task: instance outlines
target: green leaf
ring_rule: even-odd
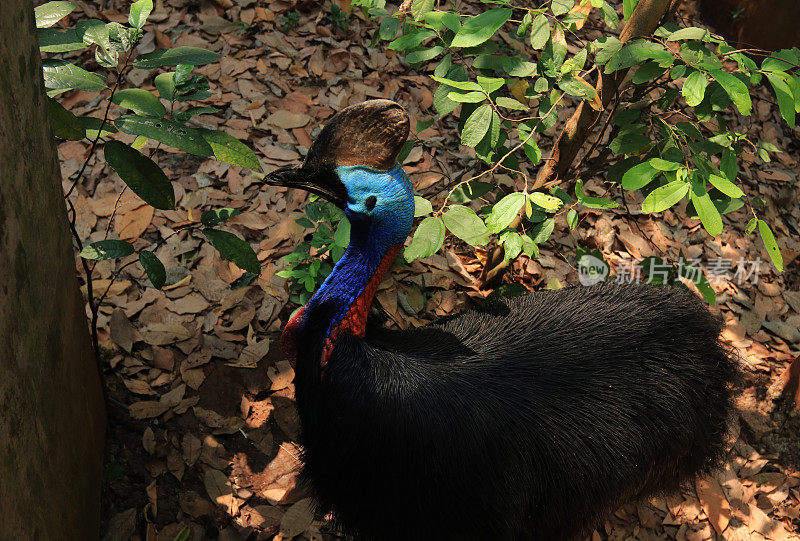
[[[437,252],[442,245],[445,237],[445,226],[440,218],[436,217],[426,217],[420,224],[416,230],[410,244],[404,251],[404,258],[409,262],[432,255]]]
[[[708,79],[705,73],[701,71],[693,71],[685,80],[681,92],[685,98],[688,105],[694,107],[698,105],[703,101],[708,83]]]
[[[414,195],[414,200],[415,206],[414,217],[424,216],[432,212],[433,208],[431,203],[426,199],[422,197]]]
[[[469,207],[461,205],[453,205],[448,207],[442,218],[448,230],[457,237],[472,246],[486,245],[489,241],[489,231],[481,218]]]
[[[176,93],[176,89],[174,81],[174,72],[169,72],[167,73],[162,73],[156,76],[154,80],[154,84],[161,98],[171,101],[173,100]]]
[[[121,240],[108,239],[94,242],[84,247],[79,256],[85,259],[94,260],[102,260],[115,259],[125,257],[134,253],[134,248],[132,244]]]
[[[232,217],[242,214],[241,210],[230,208],[220,208],[216,209],[203,211],[201,214],[200,220],[203,225],[207,227],[212,227]]]
[[[454,190],[450,198],[454,203],[466,203],[475,199],[483,196],[495,187],[490,183],[475,180],[459,186]]]
[[[603,1],[603,4],[601,8],[602,15],[605,23],[613,29],[616,29],[619,24],[619,18],[615,10],[607,1]]]
[[[133,67],[141,69],[152,69],[164,66],[175,66],[181,64],[196,66],[204,65],[215,61],[222,57],[220,54],[202,48],[181,46],[169,49],[162,49],[140,55],[133,61]]]
[[[548,218],[535,226],[529,233],[532,239],[537,244],[545,243],[550,237],[554,229],[555,221],[553,218]]]
[[[188,107],[185,109],[172,115],[172,119],[181,122],[185,122],[196,116],[206,114],[211,114],[221,111],[218,108],[209,106],[203,106],[201,107]]]
[[[495,204],[486,220],[486,226],[491,233],[497,233],[504,229],[514,220],[525,203],[526,197],[524,193],[520,192],[515,192],[505,196]]]
[[[736,106],[741,114],[747,116],[751,115],[752,103],[748,88],[744,82],[734,75],[723,71],[719,69],[710,70],[710,75],[721,85]]]
[[[470,18],[463,24],[451,43],[451,47],[473,47],[481,44],[488,40],[512,15],[512,10],[507,8],[494,8]]]
[[[140,115],[158,117],[163,117],[166,113],[166,108],[155,95],[148,91],[137,88],[118,90],[112,97],[112,102],[120,106],[131,110]]]
[[[538,50],[542,49],[550,38],[551,30],[549,22],[547,18],[544,14],[539,14],[533,21],[531,27],[530,43],[533,49]]]
[[[418,46],[427,39],[436,35],[432,30],[426,29],[419,29],[404,35],[387,44],[389,49],[400,51],[404,51]]]
[[[524,142],[523,146],[523,150],[525,154],[531,162],[532,166],[538,164],[542,157],[542,153],[534,137],[528,138],[529,133],[520,132],[520,139]]]
[[[746,227],[746,233],[748,234],[752,233],[755,229],[757,225],[758,221],[756,218],[751,218],[748,222],[748,223]]]
[[[639,0],[623,0],[623,16],[627,24],[634,10],[637,5]]]
[[[600,209],[609,209],[616,208],[620,205],[618,203],[608,198],[604,198],[584,195],[583,187],[583,183],[582,179],[577,179],[575,187],[575,193],[579,203],[589,208]],[[575,222],[577,226],[577,212],[570,219],[569,212],[567,218],[569,224],[571,219]],[[574,229],[574,224],[569,226]],[[570,212],[575,212],[572,208]]]
[[[116,140],[111,140],[105,143],[104,153],[107,163],[113,168],[128,187],[145,202],[156,208],[164,210],[172,210],[175,204],[175,198],[172,184],[156,163],[136,150]]]
[[[410,52],[406,54],[406,61],[410,64],[415,64],[432,60],[445,50],[443,46],[435,46],[433,47],[427,48]]]
[[[723,227],[722,218],[705,189],[705,181],[701,179],[698,181],[693,181],[690,195],[690,199],[694,206],[699,216],[703,226],[710,236],[715,237],[722,233]]]
[[[222,131],[199,128],[197,130],[202,137],[212,148],[214,157],[223,162],[247,168],[260,170],[261,168],[257,155],[245,144],[234,137]]]
[[[726,178],[710,173],[709,178],[710,183],[721,192],[729,197],[740,198],[744,196],[744,192],[735,184]]]
[[[631,190],[635,190],[640,189],[650,183],[660,172],[657,168],[653,167],[652,163],[644,162],[633,167],[623,174],[621,184],[624,189]]]
[[[58,101],[53,98],[48,98],[51,121],[54,135],[59,138],[67,140],[78,140],[83,139],[86,135],[86,131],[84,126],[78,117],[63,107]]]
[[[78,5],[69,1],[51,1],[34,8],[36,28],[47,28],[52,26],[60,20],[70,14]]]
[[[655,79],[662,75],[666,70],[667,68],[660,66],[657,62],[649,61],[640,67],[639,67],[634,74],[632,80],[634,84],[641,84]]]
[[[655,189],[645,198],[642,204],[642,212],[647,213],[661,212],[671,207],[680,201],[686,195],[690,188],[690,184],[684,181],[674,181]]]
[[[222,258],[232,262],[241,269],[257,275],[260,274],[261,266],[256,254],[248,243],[231,233],[224,231],[211,228],[204,228],[203,233],[213,246],[220,254]]]
[[[132,27],[139,29],[143,27],[146,22],[147,18],[153,10],[153,0],[137,0],[131,5],[129,15],[129,22]]]
[[[87,47],[82,38],[73,27],[64,31],[50,28],[37,29],[37,34],[39,46],[41,52],[52,53],[66,52],[78,50],[81,50]]]
[[[213,155],[214,151],[199,131],[188,127],[183,124],[167,119],[155,117],[126,115],[116,119],[114,123],[118,129],[125,133],[144,136],[161,142],[167,145],[195,155],[206,157]]]
[[[150,251],[143,250],[139,252],[139,260],[151,283],[156,289],[160,289],[166,284],[166,270],[163,264],[154,253]]]
[[[593,42],[593,46],[595,49],[595,60],[598,65],[603,65],[607,63],[621,50],[623,43],[613,36],[604,36]]]
[[[567,213],[566,217],[566,221],[570,229],[575,230],[578,225],[578,212],[574,209],[570,209]]]
[[[526,111],[530,108],[527,105],[523,104],[515,99],[501,96],[497,97],[495,101],[498,106],[503,107],[509,109]]]
[[[344,217],[338,223],[333,238],[335,245],[345,249],[348,246],[350,242],[351,225],[348,218]]]
[[[399,19],[392,17],[384,17],[381,21],[379,29],[379,35],[382,40],[387,41],[394,39],[396,35],[400,25]]]
[[[554,212],[563,206],[563,202],[560,198],[545,194],[541,192],[533,192],[527,195],[532,204],[537,205],[548,212]]]
[[[759,218],[758,223],[758,229],[762,240],[775,267],[779,272],[783,272],[784,268],[783,258],[773,233],[767,223]]]
[[[668,41],[691,40],[707,41],[710,37],[710,32],[706,29],[695,27],[689,27],[687,28],[683,28],[671,33],[667,39]]]
[[[794,127],[796,114],[794,95],[792,90],[787,81],[791,80],[791,76],[781,73],[767,73],[767,78],[775,92],[781,114],[790,127]]]
[[[736,181],[738,174],[738,166],[736,154],[731,148],[727,148],[723,153],[720,163],[720,169],[727,179],[733,183]]]
[[[478,103],[486,100],[487,98],[486,94],[482,92],[478,91],[473,91],[462,94],[458,92],[450,92],[447,97],[451,100],[456,102],[463,103]]]
[[[102,118],[90,117],[78,117],[79,120],[85,128],[86,137],[92,140],[98,137],[105,137],[118,131],[109,121],[103,122]],[[99,133],[101,128],[102,125],[102,133]]]
[[[479,74],[476,79],[478,83],[484,91],[490,94],[498,90],[504,86],[506,82],[504,78],[485,77]]]
[[[43,61],[43,71],[45,87],[49,90],[70,90],[75,89],[90,92],[98,92],[108,87],[102,78],[79,67],[61,60],[55,60],[47,59]]]
[[[665,160],[661,158],[651,158],[648,162],[652,167],[661,171],[675,171],[681,168],[682,164],[671,161]]]
[[[435,76],[431,76],[432,79],[440,83],[460,90],[469,91],[481,91],[484,89],[478,83],[470,81],[456,81],[451,79]]]
[[[568,12],[573,8],[575,4],[575,0],[552,0],[551,4],[551,8],[554,15],[559,16],[564,14]]]
[[[466,121],[461,136],[461,143],[466,146],[474,148],[485,136],[489,129],[493,111],[490,104],[484,104],[475,109]]]
[[[523,246],[523,242],[521,236],[515,231],[507,231],[501,234],[499,241],[503,244],[504,250],[504,260],[509,261],[516,258],[521,253]]]

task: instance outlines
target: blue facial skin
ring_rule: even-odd
[[[347,189],[348,197],[345,213],[351,224],[350,243],[342,257],[306,306],[306,314],[323,303],[335,303],[336,309],[327,332],[342,319],[351,305],[364,290],[382,261],[387,250],[394,245],[404,242],[409,234],[413,223],[414,211],[414,200],[412,186],[400,164],[388,171],[377,170],[362,166],[342,166],[335,169]]]
[[[383,250],[395,244],[404,242],[409,234],[413,222],[414,206],[413,191],[410,182],[401,165],[397,164],[390,171],[381,171],[362,166],[344,166],[336,168],[337,173],[347,189],[348,201],[345,213],[353,226],[358,222],[367,221],[371,223],[370,231],[366,232]]]

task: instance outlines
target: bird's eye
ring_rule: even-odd
[[[372,195],[368,197],[364,200],[364,205],[367,210],[368,211],[372,211],[376,205],[377,201],[377,200],[376,196]]]

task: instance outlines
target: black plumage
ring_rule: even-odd
[[[735,355],[718,340],[722,322],[688,289],[652,285],[607,283],[539,293],[495,303],[412,330],[394,331],[364,324],[371,299],[410,230],[415,210],[410,182],[395,159],[407,135],[407,117],[401,106],[384,99],[349,107],[331,119],[319,141],[336,141],[331,150],[316,141],[301,168],[282,168],[267,176],[268,183],[311,190],[338,204],[351,221],[351,244],[321,288],[283,331],[283,347],[296,366],[296,392],[304,445],[302,480],[314,494],[320,513],[332,513],[338,529],[351,537],[374,540],[568,540],[587,535],[610,512],[628,500],[670,490],[713,467],[722,456],[738,370]],[[380,143],[381,153],[363,142],[371,138]],[[352,161],[374,158],[366,168]],[[348,150],[347,141],[356,141],[361,147]]]
[[[370,328],[364,340],[346,336],[335,345],[334,358],[320,379],[318,347],[301,348],[297,364],[297,396],[303,428],[304,462],[303,478],[317,495],[321,511],[332,511],[341,531],[365,539],[576,539],[588,534],[606,514],[629,499],[676,489],[680,483],[708,470],[721,457],[737,370],[734,359],[718,339],[721,323],[693,294],[683,289],[649,285],[602,284],[591,287],[539,292],[404,332]],[[324,327],[310,320],[301,333],[303,344],[320,344]]]

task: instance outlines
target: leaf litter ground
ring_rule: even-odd
[[[157,253],[168,269],[168,286],[162,291],[146,288],[144,272],[131,265],[117,282],[100,314],[101,344],[107,354],[106,382],[112,404],[103,495],[103,526],[106,540],[170,540],[187,528],[193,539],[336,539],[323,518],[313,516],[307,495],[294,483],[299,466],[298,424],[291,368],[279,352],[276,339],[291,310],[285,281],[275,275],[284,257],[309,232],[294,221],[302,216],[305,195],[260,186],[244,171],[227,165],[161,150],[157,159],[175,184],[177,211],[155,211],[129,192],[119,196],[123,183],[96,160],[73,200],[78,212],[78,230],[83,238],[102,239],[117,204],[112,236],[146,246],[206,209],[228,207],[243,211],[225,224],[256,247],[263,271],[254,283],[234,290],[230,286],[243,272],[224,260],[201,238],[188,232],[173,236]],[[766,92],[756,99],[752,130],[787,151],[768,165],[745,152],[742,175],[752,180],[751,189],[768,202],[766,212],[784,252],[787,269],[782,276],[762,265],[758,283],[713,282],[726,326],[723,338],[741,352],[747,375],[725,468],[674,496],[633,503],[618,510],[594,534],[592,539],[770,539],[800,539],[800,359],[800,238],[797,177],[800,131],[783,127]],[[211,80],[219,113],[197,117],[198,126],[221,129],[253,145],[265,170],[299,162],[319,124],[342,107],[371,98],[393,98],[406,105],[415,121],[433,117],[432,80],[404,65],[392,51],[366,47],[375,25],[354,12],[346,30],[330,22],[328,3],[237,0],[157,0],[154,31],[147,34],[138,52],[179,45],[203,47],[223,54],[221,61],[198,69]],[[698,222],[668,211],[658,220],[620,210],[602,212],[585,209],[574,232],[561,221],[537,261],[521,258],[509,267],[505,281],[534,289],[577,283],[573,258],[576,244],[599,249],[616,270],[631,258],[665,254],[751,260],[767,258],[760,243],[745,235],[743,210],[729,215],[733,224],[724,237],[709,239]],[[398,269],[382,285],[376,299],[388,325],[407,328],[459,310],[483,294],[472,287],[487,253],[450,240],[439,254]],[[419,193],[440,204],[443,182],[473,172],[477,160],[458,143],[454,118],[445,117],[416,135],[417,143],[404,163]],[[115,0],[102,5],[84,1],[72,16],[124,21],[127,3]],[[60,144],[63,179],[76,172],[89,150],[84,141]],[[77,91],[64,96],[65,106],[77,113],[103,116],[96,95]],[[95,281],[106,283],[121,262],[103,261],[95,267]],[[128,75],[128,88],[152,88],[152,77],[144,70]],[[589,194],[603,195],[587,181]],[[347,13],[350,3],[336,0]]]

